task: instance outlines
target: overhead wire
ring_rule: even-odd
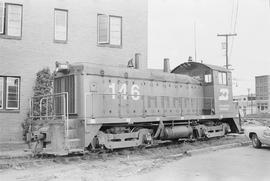
[[[233,28],[231,25],[231,33],[236,33],[237,24],[238,20],[239,4],[239,0],[236,0],[236,4],[235,13],[234,12],[234,1],[233,4],[233,8],[232,12],[233,12],[231,17],[235,17],[234,18],[234,25]],[[229,58],[231,58],[233,46],[234,44],[234,37],[232,37],[232,42],[230,48],[229,54]],[[231,24],[232,26],[233,18],[231,18]]]
[[[233,31],[232,30],[232,28],[234,16],[234,8],[235,10],[234,6],[235,2],[234,4],[234,0],[233,1],[232,5],[231,18],[230,27],[230,31]],[[231,32],[229,32],[231,33],[233,32]]]

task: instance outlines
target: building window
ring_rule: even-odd
[[[22,5],[16,4],[3,3],[3,1],[0,1],[0,33],[1,35],[5,35],[5,37],[10,38],[20,39],[22,35]]]
[[[0,77],[0,109],[3,109],[3,99],[4,85],[3,87],[4,81],[3,77]]]
[[[219,84],[223,85],[227,85],[227,73],[225,72],[218,72],[218,76]]]
[[[20,101],[20,78],[18,77],[5,77],[1,76],[0,79],[0,109],[3,110],[17,110],[19,109]]]
[[[54,38],[55,42],[61,43],[65,43],[67,42],[68,22],[68,11],[66,10],[59,9],[55,9],[54,12]]]
[[[102,14],[98,14],[98,44],[101,45],[110,45],[118,47],[121,47],[122,43],[122,17],[118,16],[114,16]]]

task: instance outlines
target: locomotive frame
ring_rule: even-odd
[[[54,94],[41,97],[32,97],[30,106],[34,101],[40,101],[40,114],[36,115],[31,105],[31,117],[40,120],[44,124],[39,130],[32,133],[32,139],[35,143],[35,152],[62,155],[75,152],[83,152],[87,149],[94,149],[99,148],[114,149],[151,144],[157,140],[200,139],[222,136],[229,132],[240,132],[240,121],[237,113],[233,106],[232,93],[231,72],[221,67],[194,62],[186,62],[175,68],[171,73],[153,70],[113,67],[107,67],[89,64],[58,64],[54,80]]]

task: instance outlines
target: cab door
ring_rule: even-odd
[[[231,113],[234,111],[233,102],[232,87],[231,74],[230,72],[222,71],[217,70],[216,72],[215,70],[215,79],[216,77],[214,90],[215,94],[215,112],[219,114],[222,114]]]
[[[203,92],[204,98],[203,98],[204,103],[203,114],[208,115],[214,114],[214,108],[215,104],[214,99],[214,86],[213,71],[210,69],[206,69],[204,73],[204,81]]]

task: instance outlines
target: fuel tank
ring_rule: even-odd
[[[166,127],[164,129],[164,133],[162,137],[161,138],[161,139],[166,140],[170,140],[182,138],[189,138],[193,133],[193,128],[191,126],[185,125],[187,126],[182,126]]]

